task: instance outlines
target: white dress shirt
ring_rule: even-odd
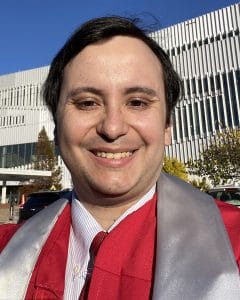
[[[90,258],[89,249],[93,239],[98,232],[104,231],[102,227],[86,209],[76,197],[75,193],[73,191],[73,195],[71,209],[72,224],[71,224],[68,254],[65,278],[64,300],[78,300],[86,279],[86,277],[88,270],[88,266]],[[154,185],[139,201],[132,206],[120,216],[108,230],[109,232],[114,228],[124,219],[131,213],[137,210],[150,200],[151,200],[155,192],[156,186]]]

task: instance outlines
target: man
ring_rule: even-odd
[[[129,20],[118,17],[107,17],[89,21],[76,31],[53,60],[44,89],[44,97],[53,115],[56,127],[55,135],[63,160],[71,172],[74,189],[71,200],[61,199],[32,218],[20,227],[7,225],[1,229],[0,285],[3,296],[10,299],[109,299],[240,299],[239,274],[237,264],[240,260],[240,214],[237,208],[217,203],[211,198],[179,180],[161,173],[165,145],[169,145],[171,141],[171,113],[180,95],[180,80],[164,51]],[[102,241],[96,246],[96,237]]]

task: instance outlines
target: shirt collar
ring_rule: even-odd
[[[72,217],[72,227],[73,233],[78,242],[83,250],[88,251],[89,248],[93,239],[97,233],[104,230],[102,227],[88,211],[78,199],[76,194],[73,190],[72,197],[71,215]],[[110,232],[114,228],[131,213],[137,210],[141,207],[146,203],[152,199],[156,189],[156,183],[147,193],[132,206],[119,217],[109,229],[108,232]]]

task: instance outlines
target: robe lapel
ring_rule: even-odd
[[[65,280],[65,273],[67,261],[69,239],[71,222],[71,212],[70,205],[66,205],[64,209],[56,224],[50,234],[48,239],[43,248],[40,254],[39,258],[32,275],[29,286],[28,290],[29,294],[26,295],[26,299],[30,299],[31,291],[36,290],[35,299],[55,299],[53,295],[58,299],[63,299]]]
[[[44,210],[40,212],[32,218],[29,219],[16,233],[3,250],[0,256],[0,290],[2,299],[24,299],[27,291],[31,275],[38,259],[41,251],[52,230],[68,201],[67,199],[60,199]]]
[[[188,300],[196,299],[213,300],[240,299],[240,282],[238,269],[235,260],[228,236],[217,207],[213,199],[189,185],[176,178],[162,174],[157,186],[158,192],[157,251],[153,298],[155,300],[177,300],[181,299]]]

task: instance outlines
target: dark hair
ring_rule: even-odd
[[[64,68],[72,59],[88,45],[104,40],[106,40],[119,35],[133,37],[142,40],[154,53],[158,58],[163,68],[163,72],[166,100],[167,113],[166,120],[166,124],[169,125],[171,118],[171,114],[180,96],[181,90],[181,81],[177,73],[176,73],[168,56],[160,46],[141,29],[136,24],[137,20],[131,20],[123,17],[115,16],[110,17],[105,17],[93,19],[85,23],[77,29],[67,41],[61,50],[56,55],[51,64],[48,76],[43,87],[43,96],[46,103],[53,116],[54,121],[56,124],[56,113],[63,76]]]

